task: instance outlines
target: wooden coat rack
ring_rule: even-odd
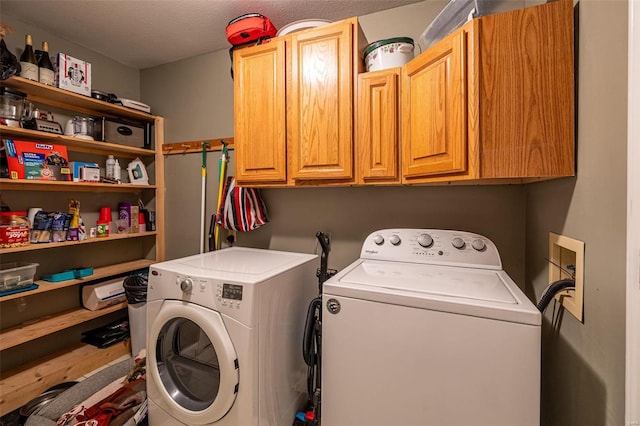
[[[206,150],[209,151],[221,151],[223,146],[222,141],[226,143],[228,149],[233,149],[234,137],[228,138],[212,139],[186,142],[166,143],[162,145],[162,151],[163,155],[167,155],[191,153],[202,153],[202,148],[204,143],[209,143]]]

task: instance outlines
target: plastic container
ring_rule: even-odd
[[[40,265],[36,263],[20,262],[12,262],[0,265],[0,291],[14,290],[32,285],[37,267]]]
[[[406,37],[397,37],[377,41],[370,44],[365,48],[364,57],[367,71],[375,71],[402,66],[414,58],[414,43],[413,39]]]
[[[3,86],[0,86],[0,117],[9,120],[13,120],[19,123],[23,115],[24,101],[26,97],[26,94],[18,91],[7,88]]]
[[[107,160],[106,161],[106,167],[105,176],[108,178],[115,178],[115,170],[116,160],[115,160],[113,155],[109,155]]]
[[[14,212],[0,212],[0,247],[4,248],[24,246],[29,245],[30,241],[30,231],[31,225],[26,216],[28,214],[24,211],[18,211]]]
[[[143,212],[139,212],[138,215],[139,232],[146,232],[146,226],[145,217]]]
[[[113,174],[113,178],[119,183],[121,182],[121,168],[119,162],[120,161],[116,159],[115,161]]]
[[[288,24],[281,28],[276,34],[276,36],[283,36],[291,33],[321,26],[331,23],[333,21],[321,19],[305,19],[303,20],[295,21]]]
[[[123,285],[128,304],[128,309],[131,343],[132,355],[136,356],[142,349],[146,348],[146,306],[148,282],[148,275],[144,274],[129,275],[124,281]]]

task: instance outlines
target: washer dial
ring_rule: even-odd
[[[472,242],[472,247],[477,251],[483,251],[486,247],[484,240],[480,239],[474,239]]]
[[[419,245],[425,248],[430,248],[433,244],[433,239],[429,234],[425,233],[418,235],[418,240]]]
[[[459,237],[455,237],[454,239],[453,237],[452,243],[453,247],[457,249],[462,249],[465,247],[465,243],[463,239]]]

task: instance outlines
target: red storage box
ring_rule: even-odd
[[[234,46],[240,45],[259,40],[265,40],[273,37],[277,34],[277,30],[271,21],[266,17],[258,13],[249,13],[238,17],[230,21],[226,28],[227,39]]]

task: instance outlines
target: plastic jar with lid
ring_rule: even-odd
[[[26,216],[26,212],[22,211],[15,211],[13,212],[0,212],[0,247],[5,248],[23,246],[28,245],[30,240],[30,224]]]

